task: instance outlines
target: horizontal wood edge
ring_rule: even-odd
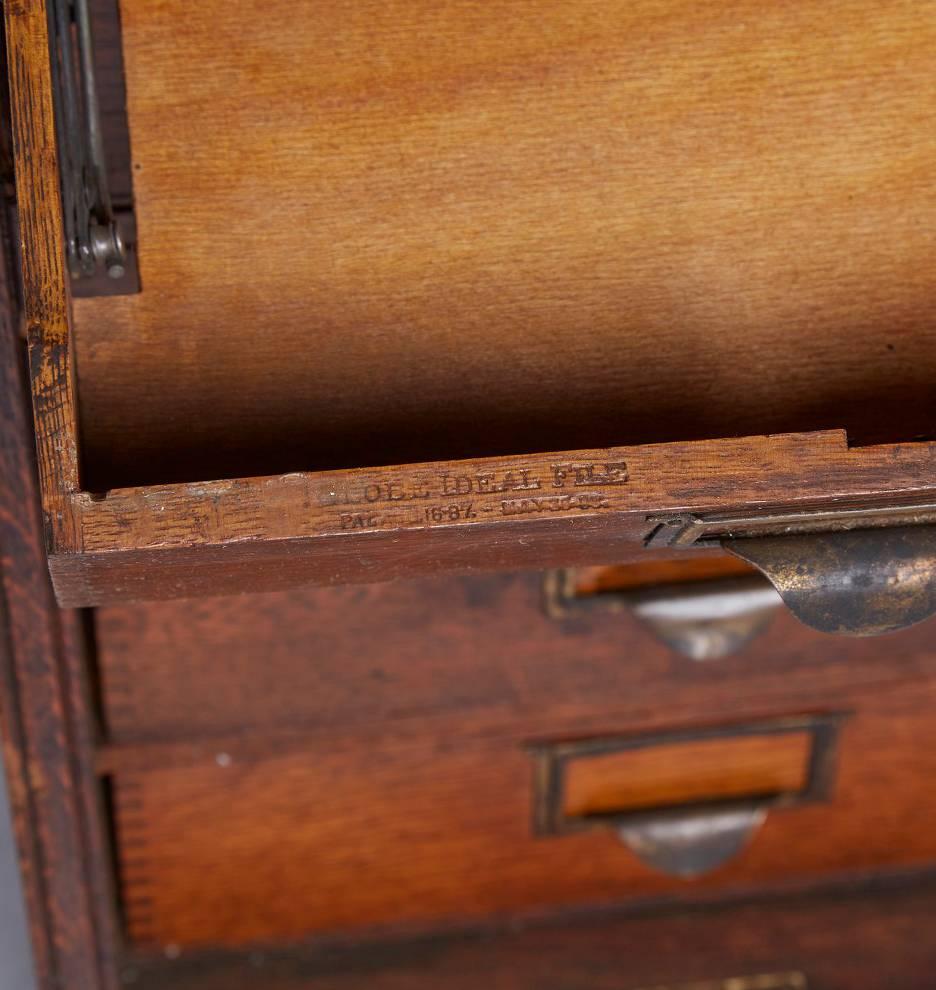
[[[72,495],[69,508],[77,523],[75,543],[57,542],[50,564],[60,603],[77,606],[146,599],[284,589],[298,584],[371,582],[426,573],[584,564],[621,563],[641,554],[649,516],[684,511],[768,511],[804,503],[880,504],[936,492],[936,443],[924,442],[849,449],[843,430],[724,439],[442,462],[121,489],[99,495],[83,492]]]
[[[595,706],[550,706],[548,710],[525,710],[521,716],[513,705],[494,706],[483,713],[476,712],[468,725],[455,725],[448,714],[423,713],[379,721],[366,721],[354,724],[285,725],[274,730],[248,725],[200,735],[196,730],[102,742],[96,750],[94,769],[99,776],[122,776],[126,779],[145,773],[212,765],[228,767],[257,764],[327,748],[334,752],[358,752],[362,746],[418,746],[429,753],[437,743],[446,752],[453,746],[511,745],[533,749],[542,744],[554,744],[557,739],[576,740],[594,738],[599,722],[603,733],[634,739],[661,734],[671,735],[680,728],[694,732],[717,728],[728,732],[762,724],[767,735],[772,724],[801,721],[805,724],[853,717],[860,709],[860,698],[872,694],[879,699],[899,699],[909,680],[905,672],[863,683],[855,694],[848,694],[846,669],[839,678],[826,687],[822,702],[817,700],[815,682],[792,683],[787,679],[782,706],[762,700],[739,716],[737,698],[707,703],[705,719],[700,722],[698,698],[690,694],[669,697],[665,706],[647,710],[644,702],[624,699],[602,706],[597,723]],[[928,675],[923,672],[910,678],[925,692]],[[828,704],[828,691],[837,694],[837,705]]]
[[[515,943],[524,957],[524,943],[555,939],[557,933],[581,942],[583,957],[593,958],[596,931],[599,926],[613,935],[610,943],[615,961],[621,960],[620,940],[632,926],[698,923],[707,926],[721,917],[730,922],[734,912],[755,912],[759,922],[765,914],[790,921],[794,911],[822,905],[851,912],[861,899],[864,907],[885,913],[894,911],[903,899],[918,906],[921,920],[928,917],[936,895],[936,870],[936,866],[881,870],[874,873],[845,871],[822,878],[797,879],[720,891],[688,889],[679,901],[669,895],[638,899],[622,904],[603,904],[545,909],[526,914],[522,921],[497,917],[469,926],[454,921],[430,934],[401,925],[396,928],[316,935],[301,945],[274,943],[237,950],[208,948],[187,951],[179,958],[168,958],[160,947],[133,946],[125,958],[143,990],[170,987],[196,990],[214,973],[224,973],[223,986],[235,975],[235,987],[253,990],[268,986],[274,974],[294,973],[296,982],[281,985],[306,990],[326,980],[329,988],[337,987],[347,978],[349,987],[360,985],[354,978],[364,972],[373,986],[399,987],[401,976],[408,986],[436,990],[439,984],[438,964],[449,960],[459,968],[474,954],[489,951],[497,957]],[[620,970],[616,970],[615,986],[620,984]]]

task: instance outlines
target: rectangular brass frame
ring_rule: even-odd
[[[768,720],[731,726],[658,733],[631,737],[607,737],[567,742],[532,744],[529,748],[533,756],[533,833],[539,836],[558,836],[627,823],[664,811],[704,812],[747,807],[754,801],[767,808],[790,808],[829,800],[833,790],[839,734],[846,712]],[[812,736],[812,742],[805,785],[800,791],[749,795],[742,798],[694,802],[662,808],[579,816],[567,816],[563,811],[567,767],[574,760],[667,745],[713,740],[789,734],[806,731]]]

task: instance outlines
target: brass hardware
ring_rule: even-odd
[[[803,623],[822,632],[866,636],[901,630],[936,613],[936,524],[936,503],[858,509],[848,508],[819,508],[758,517],[725,514],[677,516],[651,519],[647,547],[721,547],[758,568],[774,586],[787,607]]]
[[[803,972],[790,972],[788,973],[760,974],[712,980],[675,985],[669,984],[642,988],[642,990],[808,990],[808,983]]]
[[[682,583],[667,584],[589,595],[576,595],[575,570],[550,571],[544,583],[548,614],[558,618],[587,610],[629,611],[642,622],[671,649],[697,661],[716,659],[738,652],[765,630],[783,601],[769,581],[757,574]]]
[[[617,836],[646,864],[664,873],[683,879],[691,879],[713,871],[739,854],[767,818],[767,810],[755,802],[745,805],[738,805],[722,810],[712,809],[693,812],[654,813],[623,823],[616,827]]]
[[[610,829],[648,866],[683,879],[698,876],[722,866],[745,846],[771,809],[789,808],[829,800],[833,786],[837,743],[842,717],[841,713],[819,716],[808,716],[728,727],[634,737],[620,737],[533,745],[534,773],[533,829],[538,836],[562,836],[599,828]],[[799,790],[696,802],[647,810],[627,810],[586,814],[566,814],[565,806],[567,772],[571,762],[639,749],[713,740],[802,733],[810,734],[811,744],[805,785]]]
[[[802,622],[822,632],[867,636],[899,630],[924,620],[936,612],[936,527],[916,526],[863,531],[722,541],[725,548],[759,568],[776,588],[786,605]]]
[[[693,546],[710,547],[728,539],[838,532],[875,529],[898,526],[912,526],[936,523],[936,502],[929,501],[920,503],[857,508],[846,506],[823,506],[793,509],[783,512],[760,515],[729,513],[696,514],[688,513],[649,517],[650,530],[644,544],[649,548],[685,548]]]

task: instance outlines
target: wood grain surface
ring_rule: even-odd
[[[46,565],[34,438],[30,424],[26,350],[19,333],[21,320],[15,292],[14,259],[5,209],[0,209],[0,741],[19,853],[39,990],[112,990],[116,986],[114,892],[108,885],[111,865],[99,784],[94,772],[93,749],[97,727],[89,700],[86,661],[79,615],[56,607]],[[18,17],[14,4],[5,5],[9,17]]]
[[[74,542],[67,496],[78,489],[78,429],[74,374],[74,356],[70,332],[70,296],[64,256],[64,234],[53,111],[46,0],[29,0],[4,4],[8,66],[10,79],[12,127],[16,159],[17,210],[24,295],[24,318],[28,341],[36,440],[45,524],[66,545]]]
[[[108,773],[212,759],[219,750],[247,759],[290,749],[312,749],[335,734],[350,733],[358,740],[419,739],[428,731],[457,740],[486,735],[539,737],[591,735],[638,718],[662,731],[674,722],[692,722],[702,713],[715,722],[732,720],[741,702],[753,711],[834,707],[849,688],[868,692],[936,675],[931,629],[924,624],[880,639],[822,636],[782,612],[748,649],[713,663],[696,663],[670,651],[632,615],[599,610],[555,619],[546,614],[540,574],[437,579],[101,608],[95,616],[104,721],[111,746],[101,755]]]
[[[691,584],[696,582],[739,577],[758,573],[750,564],[726,553],[702,554],[690,551],[685,556],[669,559],[653,558],[629,565],[576,568],[572,576],[572,593],[577,597],[599,596],[644,588]]]
[[[802,792],[808,783],[808,766],[812,743],[810,734],[805,731],[776,736],[751,736],[668,744],[571,760],[565,772],[561,813],[569,818],[674,807],[693,803]]]
[[[77,493],[70,501],[79,540],[50,559],[59,601],[75,605],[288,588],[302,583],[368,582],[430,573],[581,564],[623,563],[646,555],[642,544],[652,525],[647,517],[689,510],[742,510],[760,513],[792,505],[844,504],[867,505],[932,498],[936,487],[936,443],[913,443],[850,449],[842,432],[743,438],[436,463],[116,490],[105,494]]]
[[[930,990],[936,950],[931,932],[936,893],[931,885],[906,889],[846,890],[830,896],[791,897],[770,903],[733,904],[638,918],[602,915],[568,919],[564,924],[517,931],[498,937],[436,939],[406,946],[352,946],[342,949],[310,949],[225,956],[187,956],[172,962],[158,958],[142,959],[133,969],[139,990],[364,990],[476,990],[484,986],[500,990],[729,990],[754,990],[763,984],[719,983],[725,979],[794,972],[801,973],[809,990],[878,990],[882,987]]]
[[[931,77],[936,21],[920,0],[797,0],[773,6],[754,0],[699,4],[686,0],[433,2],[246,0],[125,0],[121,3],[143,290],[136,298],[77,300],[75,321],[86,464],[91,488],[722,436],[844,427],[859,439],[905,439],[934,433],[932,390],[936,372],[932,296],[936,108]]]
[[[104,608],[98,611],[97,640],[108,744],[99,754],[98,771],[113,780],[132,937],[152,945],[239,943],[341,931],[368,934],[474,925],[552,908],[646,897],[681,897],[786,882],[821,883],[840,875],[936,861],[928,836],[931,747],[927,744],[936,680],[930,632],[924,625],[878,641],[821,636],[782,613],[751,648],[716,663],[697,664],[670,652],[632,617],[600,611],[556,620],[545,613],[539,576],[503,575],[287,592],[281,594]],[[853,712],[843,733],[840,772],[832,804],[776,812],[743,858],[701,884],[685,886],[647,870],[603,832],[551,840],[533,840],[530,743],[671,731],[846,709]],[[712,786],[715,791],[740,768],[734,762]],[[782,752],[784,780],[793,765]]]
[[[126,2],[121,5],[145,292],[137,296],[79,301],[72,330],[62,264],[44,4],[8,4],[25,281],[46,518],[56,591],[64,604],[281,588],[304,582],[367,581],[434,571],[622,562],[637,551],[648,513],[690,507],[755,508],[797,498],[892,498],[933,488],[932,446],[907,442],[847,450],[843,426],[853,442],[932,436],[932,333],[927,306],[934,146],[928,63],[935,27],[918,3],[799,0],[768,12],[748,0],[700,8],[678,0],[617,4],[499,3],[315,4],[229,5]],[[527,498],[562,463],[606,470],[624,456],[637,470],[626,490],[564,478],[568,490]],[[78,350],[85,467],[79,480],[73,371]],[[450,498],[443,474],[465,478],[481,497],[467,508]],[[819,428],[807,435],[689,443],[693,438]]]

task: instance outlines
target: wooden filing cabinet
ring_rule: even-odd
[[[936,104],[930,96],[936,21],[921,3],[642,0],[260,3],[248,0],[21,0],[4,5],[9,84],[3,285],[4,483],[0,516],[8,654],[2,682],[8,759],[42,988],[465,986],[778,990],[926,984],[933,958],[922,935],[933,899],[936,664],[928,616],[936,609],[936,491],[931,286]]]
[[[936,857],[931,831],[918,825],[936,814],[927,781],[934,772],[930,725],[935,681],[927,626],[892,636],[885,654],[873,641],[830,639],[781,614],[755,645],[732,657],[700,663],[672,654],[631,618],[610,614],[558,624],[542,611],[540,575],[443,579],[152,606],[114,606],[98,611],[98,659],[110,742],[98,757],[113,786],[116,836],[131,940],[150,946],[240,945],[365,929],[426,934],[495,917],[508,921],[579,905],[696,899],[720,891],[787,885],[882,868],[925,866]],[[725,864],[687,880],[642,862],[598,815],[631,810],[661,816],[672,805],[807,794],[812,774],[827,776],[820,793],[769,809],[765,822]],[[571,821],[591,827],[565,830],[536,820],[547,788],[539,773],[541,755],[569,749],[564,790]],[[824,768],[809,770],[810,757],[825,741]],[[581,743],[609,742],[600,755]]]

